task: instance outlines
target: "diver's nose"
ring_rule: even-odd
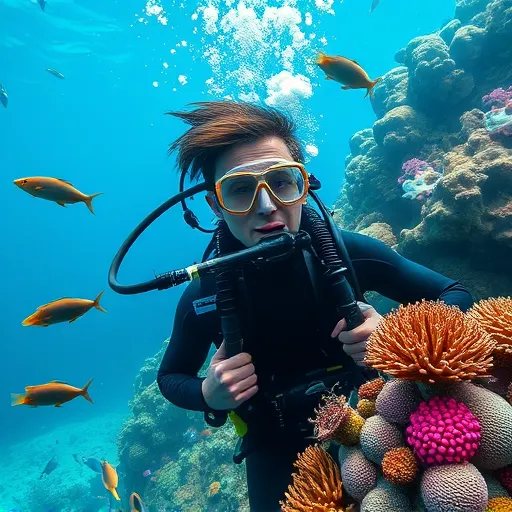
[[[271,198],[267,190],[263,188],[258,192],[257,203],[257,211],[258,215],[269,215],[278,209],[277,208]]]

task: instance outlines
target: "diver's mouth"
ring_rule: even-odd
[[[271,222],[259,228],[254,229],[259,233],[263,233],[266,234],[274,232],[286,228],[285,224],[281,222]]]

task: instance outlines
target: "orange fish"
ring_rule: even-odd
[[[219,491],[221,486],[219,482],[217,481],[216,481],[209,485],[208,496],[210,497],[216,495]]]
[[[21,405],[28,405],[32,407],[56,405],[54,407],[59,407],[64,403],[70,401],[79,396],[83,396],[87,401],[94,403],[88,393],[88,389],[93,379],[91,378],[81,389],[60,381],[52,381],[43,385],[27,386],[25,389],[25,394],[11,394],[12,398],[12,406]]]
[[[130,498],[130,502],[131,512],[147,512],[147,510],[144,505],[139,495],[135,492],[131,494]]]
[[[38,177],[29,177],[17,179],[14,182],[15,185],[33,196],[55,202],[63,207],[67,204],[74,204],[80,202],[84,202],[90,211],[94,214],[92,203],[92,199],[103,193],[97,193],[89,195],[84,194],[78,190],[69,182],[59,178],[43,177]]]
[[[67,321],[71,323],[83,315],[93,307],[103,312],[108,312],[98,303],[104,291],[98,294],[94,301],[88,299],[70,298],[62,298],[46,304],[42,305],[37,308],[36,312],[26,318],[22,323],[23,326],[41,326],[46,327],[49,325]]]
[[[367,93],[364,98],[369,95],[373,99],[373,88],[382,78],[371,80],[368,75],[364,70],[357,62],[341,56],[328,56],[320,51],[316,63],[324,72],[327,80],[333,80],[343,84],[342,90],[355,89],[367,89]]]
[[[102,477],[103,483],[106,489],[111,492],[116,500],[120,501],[120,498],[117,492],[116,488],[118,485],[118,477],[116,469],[112,466],[106,461],[102,459],[101,463],[102,469]]]
[[[204,429],[206,430],[202,430],[199,435],[201,436],[199,437],[204,437],[212,435],[212,433],[213,433],[211,429]]]

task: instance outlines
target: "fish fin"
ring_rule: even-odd
[[[374,94],[373,89],[377,83],[381,81],[382,79],[382,77],[380,77],[370,82],[370,86],[367,88],[367,92],[365,96],[363,97],[365,98],[369,95],[371,100],[372,99],[374,98]]]
[[[35,187],[35,191],[36,190],[38,191],[43,190],[44,187],[42,186],[39,186]]]
[[[61,178],[54,178],[57,180],[67,184],[74,187],[72,183],[68,181]]]
[[[96,197],[103,194],[102,192],[98,193],[97,193],[89,195],[85,197],[84,201],[86,205],[91,212],[91,213],[95,214],[92,203],[92,200]]]
[[[58,407],[62,407],[62,403],[58,403],[56,404],[55,405],[56,409]]]
[[[99,304],[100,299],[104,292],[104,290],[97,295],[97,296],[94,301],[94,307],[99,310],[105,313],[107,313],[107,311]]]
[[[83,313],[80,313],[80,314],[76,316],[71,319],[70,319],[68,323],[71,323],[75,321],[82,316],[83,316]]]
[[[334,78],[332,76],[328,75],[326,75],[325,78],[327,80],[334,80]]]
[[[63,207],[66,207],[65,203],[64,203],[60,201],[56,201],[57,204]]]
[[[111,492],[114,497],[117,501],[121,501],[121,500],[118,494],[116,489],[114,488],[110,489]]]
[[[24,394],[19,394],[11,393],[11,398],[12,402],[11,404],[12,406],[23,405],[25,404],[26,395]]]
[[[93,378],[91,378],[84,386],[81,391],[82,396],[88,401],[91,403],[94,403],[88,393],[88,389],[90,385],[93,380]]]
[[[344,90],[348,90],[353,89],[349,86],[342,86],[341,89]]]
[[[51,380],[50,382],[54,383],[58,383],[63,384],[70,385],[69,383],[64,381],[58,380]]]

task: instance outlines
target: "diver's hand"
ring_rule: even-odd
[[[364,367],[365,365],[363,361],[366,354],[366,349],[367,339],[377,327],[382,317],[371,305],[358,301],[357,303],[365,319],[362,324],[349,331],[345,331],[347,326],[345,319],[340,320],[331,334],[332,339],[337,337],[342,344],[344,350],[358,365]]]
[[[243,352],[227,359],[224,341],[212,358],[208,370],[207,376],[202,383],[202,390],[203,396],[208,406],[216,410],[232,410],[250,398],[258,391],[257,380],[254,366],[251,361],[251,356],[247,353]]]

